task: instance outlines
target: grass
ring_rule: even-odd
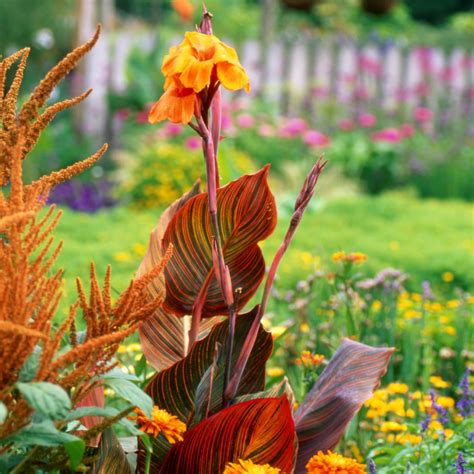
[[[326,266],[333,252],[339,250],[364,252],[370,257],[363,270],[372,273],[389,266],[402,269],[411,275],[409,285],[418,291],[423,280],[428,280],[435,285],[445,285],[441,277],[444,272],[453,272],[454,284],[462,288],[472,290],[474,286],[474,250],[472,205],[456,201],[420,200],[406,194],[394,193],[376,197],[357,195],[316,200],[314,205],[306,214],[289,251],[283,260],[280,272],[280,288],[282,279],[290,286],[303,277],[317,265]],[[62,310],[75,298],[74,280],[77,275],[86,280],[90,261],[95,262],[99,275],[102,275],[108,263],[113,265],[113,287],[121,291],[132,277],[140,262],[148,243],[149,236],[160,214],[160,210],[133,211],[127,208],[117,208],[113,210],[90,215],[75,213],[66,209],[56,231],[57,238],[65,240],[64,248],[59,259],[59,265],[67,270],[65,276],[65,295]],[[268,262],[276,250],[286,230],[290,215],[290,205],[281,202],[279,206],[279,224],[274,234],[262,246]]]

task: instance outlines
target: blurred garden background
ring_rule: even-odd
[[[207,7],[214,15],[214,33],[235,47],[251,79],[251,93],[225,94],[219,162],[223,183],[271,163],[270,181],[278,202],[279,224],[273,236],[262,246],[268,262],[282,240],[300,185],[312,163],[322,154],[328,161],[313,201],[282,264],[267,320],[277,345],[268,374],[270,383],[287,374],[300,400],[319,368],[305,351],[330,356],[342,336],[354,334],[367,344],[395,346],[397,350],[382,387],[356,420],[344,443],[344,450],[356,458],[372,457],[388,472],[405,472],[404,465],[420,461],[425,432],[431,432],[433,447],[424,472],[451,472],[453,455],[474,432],[472,421],[460,423],[472,413],[472,394],[467,387],[467,369],[474,365],[473,327],[474,257],[474,16],[470,0],[206,0]],[[2,0],[0,6],[1,25],[0,52],[4,56],[31,44],[32,49],[22,93],[26,99],[31,87],[65,53],[91,36],[98,22],[104,26],[100,41],[80,66],[55,92],[55,99],[69,98],[93,87],[90,98],[73,111],[63,111],[45,131],[24,170],[30,180],[83,158],[105,141],[112,145],[105,157],[86,174],[55,189],[49,200],[64,209],[56,234],[66,242],[59,261],[70,270],[65,274],[63,315],[75,298],[75,276],[87,277],[91,260],[101,269],[112,262],[117,292],[127,285],[144,256],[150,232],[164,209],[205,175],[200,142],[193,129],[169,123],[150,125],[147,121],[148,110],[162,92],[161,61],[170,46],[177,43],[184,30],[193,30],[200,17],[200,0]],[[139,346],[133,342],[123,348],[124,360],[140,359]],[[441,424],[436,405],[449,413],[449,420]],[[471,396],[469,412],[458,402]],[[420,431],[430,409],[433,413],[424,432]],[[452,439],[445,452],[440,444]],[[428,470],[437,461],[440,471]]]

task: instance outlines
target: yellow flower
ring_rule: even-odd
[[[131,256],[129,253],[125,252],[116,252],[113,256],[114,260],[118,262],[124,262],[129,261],[131,260]]]
[[[300,331],[303,333],[308,333],[310,330],[310,326],[306,323],[302,323],[300,326]]]
[[[404,317],[406,320],[417,319],[421,318],[422,316],[421,312],[413,309],[409,309],[404,313]]]
[[[380,300],[374,300],[372,304],[372,308],[374,311],[378,311],[382,308],[382,304]]]
[[[446,305],[448,309],[454,309],[460,306],[460,304],[461,304],[459,300],[449,300]]]
[[[414,418],[415,416],[415,411],[412,409],[407,409],[406,412],[406,416],[409,418]]]
[[[430,380],[431,385],[436,388],[442,389],[443,388],[447,388],[450,386],[449,382],[448,382],[444,380],[439,376],[431,376],[429,380]]]
[[[445,396],[438,396],[436,400],[437,404],[445,408],[449,409],[454,407],[455,402],[453,398]]]
[[[136,416],[128,417],[131,419],[136,421],[140,430],[155,437],[162,433],[170,444],[174,444],[178,441],[182,441],[184,432],[186,431],[186,425],[175,416],[156,406],[154,406],[152,412],[152,419],[147,418],[141,409],[137,408],[135,410]]]
[[[402,394],[407,393],[409,389],[407,385],[403,383],[393,382],[394,383],[390,383],[387,387],[387,391],[392,394]]]
[[[277,474],[282,471],[278,468],[271,467],[269,464],[262,465],[260,464],[256,464],[251,460],[245,460],[239,459],[238,463],[229,462],[226,466],[222,474]]]
[[[449,335],[453,336],[456,335],[456,329],[452,326],[448,326],[444,328],[443,332],[444,332]]]
[[[139,243],[135,243],[133,246],[133,249],[135,253],[139,256],[144,256],[146,252],[146,248],[143,244]]]
[[[250,88],[249,78],[245,70],[240,63],[236,51],[221,41],[216,36],[195,32],[187,32],[184,39],[180,45],[171,48],[163,61],[161,70],[166,78],[163,95],[153,106],[149,114],[149,122],[154,123],[167,119],[173,122],[186,124],[191,121],[198,96],[204,90],[214,92],[220,84],[230,90],[238,90],[243,88],[248,92]]]
[[[341,454],[333,453],[329,449],[326,454],[320,451],[310,459],[306,466],[307,472],[309,474],[366,474],[366,469],[364,465],[359,463],[355,460],[350,458],[344,457]]]
[[[271,368],[267,368],[266,372],[269,377],[278,377],[284,374],[285,373],[283,368],[279,367],[273,367]]]
[[[332,254],[332,260],[336,262],[345,260],[346,256],[345,252],[344,251],[340,251]]]
[[[273,326],[275,327],[271,327],[270,331],[273,338],[274,339],[275,339],[281,336],[286,332],[288,328],[284,326]]]
[[[392,434],[391,434],[387,436],[387,440],[392,443],[394,442],[397,443],[402,444],[404,445],[409,443],[413,445],[419,444],[422,440],[421,436],[409,433],[401,433],[396,435]]]
[[[389,246],[390,250],[394,251],[398,251],[400,249],[400,245],[399,242],[395,241],[391,241],[389,244]]]
[[[444,282],[449,283],[453,281],[454,279],[454,275],[453,273],[448,271],[449,272],[444,272],[442,275],[442,279]]]
[[[451,429],[446,429],[444,430],[444,434],[446,438],[447,439],[449,440],[453,435],[454,433],[455,432]]]
[[[385,421],[387,422],[383,422],[380,428],[381,433],[382,432],[399,431],[405,431],[407,430],[407,426],[403,424],[397,423],[399,422],[389,421]]]

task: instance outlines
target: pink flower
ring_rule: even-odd
[[[360,113],[358,117],[358,122],[361,127],[366,128],[370,128],[376,125],[376,118],[373,114],[369,113]]]
[[[140,124],[143,124],[148,122],[148,111],[141,111],[136,114],[136,122]]]
[[[380,64],[378,61],[367,56],[362,55],[358,59],[358,67],[374,75],[376,75],[380,74],[382,69]]]
[[[418,107],[414,110],[413,115],[414,119],[420,123],[427,122],[431,121],[433,117],[433,112],[429,109],[425,107]]]
[[[403,138],[408,138],[414,135],[414,133],[415,129],[414,129],[413,125],[412,125],[408,123],[405,123],[401,125],[399,131],[402,139]]]
[[[354,129],[354,123],[351,119],[347,118],[346,118],[339,120],[338,125],[341,130],[346,131],[350,131]]]
[[[255,125],[255,120],[253,116],[249,114],[243,114],[237,115],[237,124],[242,128],[251,128]]]
[[[179,124],[174,123],[170,122],[166,122],[163,127],[164,134],[165,136],[170,137],[177,136],[181,134],[183,129],[181,125]]]
[[[384,142],[395,143],[399,142],[402,138],[402,134],[398,129],[394,128],[388,128],[381,130],[372,134],[372,140],[375,142],[380,142],[380,141]]]
[[[221,117],[221,130],[223,130],[224,131],[232,128],[233,124],[232,125],[232,120],[230,115],[224,112]]]
[[[431,90],[431,86],[428,83],[420,82],[414,88],[414,93],[419,96],[422,97],[428,96]]]
[[[433,49],[426,47],[420,47],[415,50],[415,56],[421,69],[424,74],[430,74],[433,70]]]
[[[201,143],[202,143],[200,138],[196,136],[192,136],[188,138],[187,138],[185,142],[185,145],[187,149],[193,151],[198,149],[201,147]]]
[[[305,144],[311,147],[327,147],[330,143],[330,138],[317,130],[311,129],[304,133],[303,140]]]
[[[129,117],[130,113],[130,109],[128,108],[121,108],[116,111],[115,115],[118,120],[125,120]]]
[[[294,118],[292,119],[288,119],[281,127],[279,131],[279,135],[283,137],[290,138],[294,138],[300,135],[307,130],[307,124],[305,120],[300,118]]]
[[[259,135],[263,137],[270,137],[274,136],[275,132],[274,128],[272,125],[264,123],[259,126],[258,131]]]

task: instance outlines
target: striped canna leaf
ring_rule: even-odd
[[[161,307],[152,316],[141,325],[139,332],[142,348],[148,362],[158,371],[168,368],[187,354],[189,337],[188,333],[190,325],[190,316],[184,316],[180,318]],[[160,262],[162,253],[161,241],[168,224],[178,210],[182,208],[191,198],[200,194],[200,184],[198,180],[191,189],[167,208],[161,216],[150,236],[149,244],[146,254],[137,271],[137,278],[145,274]],[[152,299],[165,290],[164,276],[160,275],[147,287]],[[215,317],[201,321],[199,339],[203,338],[209,331],[221,318]]]
[[[185,434],[183,441],[172,448],[166,458],[161,471],[170,474],[184,473],[189,474],[207,474],[222,473],[229,462],[236,462],[240,459],[244,460],[251,459],[255,464],[268,465],[280,469],[282,473],[291,474],[295,452],[295,430],[290,405],[285,394],[278,398],[263,398],[244,402],[233,405],[221,411],[197,425]]]
[[[301,405],[295,413],[295,421],[299,447],[297,457],[296,470],[297,474],[306,472],[305,466],[311,456],[318,451],[332,450],[336,446],[343,434],[348,424],[366,400],[371,397],[373,392],[379,384],[381,378],[385,373],[393,348],[371,347],[345,338],[342,343]]]
[[[177,363],[155,375],[148,384],[145,390],[153,399],[154,404],[174,415],[187,424],[188,428],[200,419],[202,412],[214,413],[222,408],[225,358],[221,357],[216,358],[216,347],[226,348],[228,336],[228,318],[213,327],[208,336],[194,344],[189,354]],[[248,394],[262,391],[265,387],[265,364],[272,352],[273,344],[271,334],[260,327],[256,343],[252,351],[240,384],[238,395]],[[249,313],[237,316],[236,321],[234,347],[232,358],[234,364],[244,342],[247,333],[258,310],[257,306]],[[159,469],[163,460],[171,446],[163,437],[159,436],[153,442],[152,472]],[[198,389],[207,372],[212,366],[216,366],[209,397],[205,400],[206,410],[196,404],[200,400]],[[144,454],[142,451],[139,455],[139,466],[143,467]]]
[[[229,268],[234,290],[240,288],[241,292],[238,299],[238,310],[244,306],[258,289],[265,272],[265,264],[258,242],[268,237],[274,230],[276,223],[276,211],[275,200],[268,187],[267,178],[269,167],[267,166],[254,174],[245,175],[217,190],[217,213],[225,262]],[[178,315],[192,314],[193,306],[199,294],[205,294],[206,298],[203,306],[202,317],[208,317],[227,314],[227,308],[213,270],[212,245],[212,234],[207,193],[202,193],[190,199],[174,216],[169,223],[162,241],[162,251],[172,244],[173,254],[165,270],[166,296],[165,309]]]

